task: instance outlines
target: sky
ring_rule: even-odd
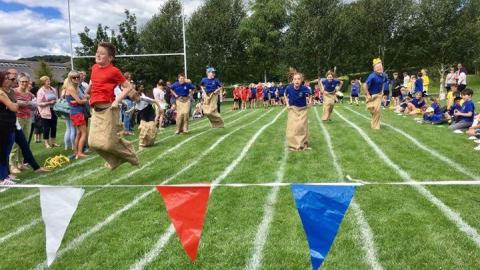
[[[67,0],[0,0],[0,59],[15,59],[39,55],[69,55],[70,51],[69,36]],[[94,30],[100,24],[114,28],[125,19],[124,10],[128,9],[137,16],[137,20],[140,26],[156,13],[165,0],[70,0],[72,27],[72,35],[74,39],[74,47],[79,45],[77,33],[82,32],[85,26]],[[184,0],[185,11],[188,16],[201,5],[202,0]]]

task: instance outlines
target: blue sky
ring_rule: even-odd
[[[62,18],[62,15],[60,10],[56,8],[52,7],[29,6],[19,3],[7,2],[0,0],[0,10],[6,12],[13,12],[25,10],[29,10],[44,17],[48,19],[58,19]]]

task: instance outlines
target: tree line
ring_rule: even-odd
[[[270,81],[285,81],[288,67],[294,67],[305,74],[307,78],[314,79],[333,69],[339,74],[360,76],[371,70],[371,60],[377,56],[383,59],[388,71],[417,71],[421,68],[428,68],[432,76],[438,78],[450,65],[460,62],[473,72],[480,64],[480,0],[359,0],[355,1],[327,0],[206,0],[186,21],[187,57],[189,77],[195,82],[200,80],[207,66],[214,66],[218,70],[220,78],[227,83]],[[119,54],[135,54],[183,52],[182,23],[182,3],[178,0],[167,0],[144,25],[139,26],[135,15],[125,10],[125,20],[118,25],[118,32],[99,23],[94,35],[87,27],[79,34],[81,45],[75,49],[78,55],[94,55],[97,43],[108,40],[117,46]],[[115,64],[123,70],[132,72],[139,79],[144,79],[149,86],[159,79],[173,80],[178,73],[183,71],[183,56],[178,56],[161,57],[118,58]],[[75,68],[88,70],[94,59],[75,59]]]

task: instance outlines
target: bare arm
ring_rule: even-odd
[[[125,82],[121,85],[122,91],[115,99],[113,103],[112,102],[112,107],[118,107],[119,103],[126,97],[128,93],[132,88],[132,87],[131,83],[127,80],[125,80]]]
[[[15,103],[11,101],[5,92],[1,91],[0,92],[0,102],[4,104],[9,110],[13,112],[17,112],[18,108],[18,104]]]
[[[77,92],[76,89],[71,88],[67,88],[66,91],[69,95],[71,95],[78,104],[84,104],[88,101],[85,99],[80,99],[80,97],[79,97]]]

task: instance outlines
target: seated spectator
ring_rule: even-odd
[[[193,118],[195,119],[202,118],[203,116],[202,105],[203,104],[200,103],[196,104],[194,113],[193,114]]]
[[[166,112],[166,114],[164,120],[164,125],[162,126],[175,125],[176,123],[176,107],[174,103]]]
[[[460,101],[463,101],[461,97],[455,97],[453,101],[453,103],[451,107],[445,112],[445,116],[448,121],[449,124],[457,122],[457,120],[454,114],[454,112],[460,110],[462,106],[462,102]]]
[[[458,121],[450,126],[449,125],[449,129],[453,130],[457,133],[461,133],[461,130],[470,128],[472,126],[475,112],[475,107],[474,103],[471,99],[473,95],[473,90],[467,88],[460,93],[464,102],[460,110],[455,110],[453,114],[457,117]]]
[[[423,94],[422,92],[416,92],[415,94],[415,98],[412,99],[411,102],[407,103],[407,107],[405,110],[405,114],[413,115],[422,114],[427,105],[424,99]]]

